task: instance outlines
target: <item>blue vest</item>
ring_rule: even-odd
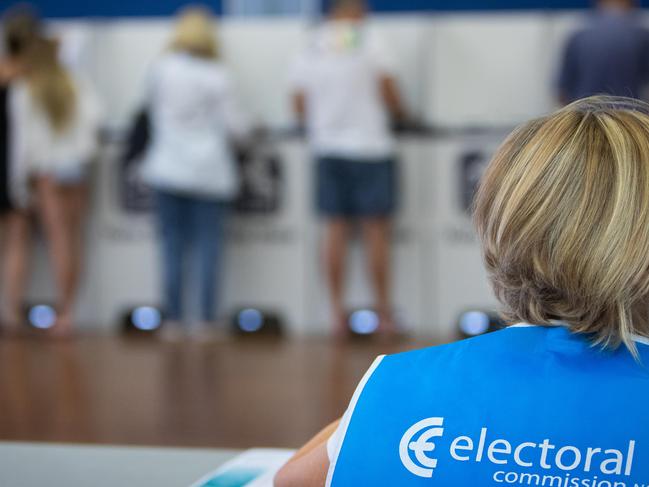
[[[479,487],[505,485],[568,487],[649,487],[649,345],[638,343],[641,364],[624,348],[611,352],[592,347],[584,337],[573,334],[564,326],[551,327],[516,327],[461,342],[383,358],[373,371],[350,408],[351,415],[338,456],[332,463],[328,481],[333,487],[382,486]]]

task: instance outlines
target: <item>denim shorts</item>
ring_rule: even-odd
[[[393,214],[397,205],[397,164],[395,158],[389,158],[378,160],[371,160],[349,159],[337,157],[319,157],[317,161],[317,179],[316,184],[317,192],[317,208],[320,214],[331,217],[385,217]]]

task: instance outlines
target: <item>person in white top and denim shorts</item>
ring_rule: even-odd
[[[21,307],[26,281],[30,230],[28,212],[32,206],[36,209],[48,243],[56,288],[57,320],[51,332],[60,335],[67,335],[72,331],[74,310],[81,264],[81,217],[84,211],[84,202],[76,197],[77,187],[82,186],[86,165],[94,156],[98,147],[98,133],[100,118],[99,103],[92,90],[65,67],[59,56],[59,41],[36,31],[25,44],[21,58],[22,69],[12,82],[9,102],[12,115],[12,158],[14,162],[11,178],[15,206],[20,215],[21,229],[11,240],[13,250],[7,282],[11,280],[6,313],[9,322],[15,325],[21,321]]]
[[[290,74],[295,113],[306,127],[310,149],[316,160],[317,209],[326,221],[324,257],[333,312],[335,333],[340,337],[346,334],[346,314],[343,295],[347,240],[354,220],[360,222],[369,257],[369,272],[372,281],[381,330],[387,333],[394,332],[390,291],[390,223],[397,204],[398,186],[394,138],[391,132],[391,118],[399,119],[404,117],[392,69],[382,46],[363,26],[366,8],[363,0],[338,0],[332,6],[328,20],[317,29],[309,45],[295,62]]]

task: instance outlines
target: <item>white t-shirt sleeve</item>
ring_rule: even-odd
[[[337,460],[345,438],[346,433],[357,403],[367,383],[376,369],[377,369],[384,357],[385,356],[378,356],[363,377],[356,389],[353,395],[349,406],[344,414],[338,427],[329,439],[327,443],[327,451],[330,464],[328,473],[326,486],[330,485]]]

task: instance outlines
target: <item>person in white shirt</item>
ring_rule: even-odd
[[[328,21],[318,28],[309,45],[295,63],[290,75],[294,109],[301,123],[305,124],[310,148],[317,162],[317,208],[326,220],[324,258],[337,336],[342,337],[346,332],[346,315],[343,297],[347,240],[354,220],[360,221],[369,257],[369,265],[381,330],[391,334],[394,330],[390,291],[390,224],[397,200],[397,173],[395,157],[395,142],[391,132],[391,118],[403,119],[404,115],[391,65],[381,44],[367,32],[362,23],[367,8],[362,0],[338,0],[333,4]]]
[[[64,335],[71,331],[73,323],[73,312],[80,271],[81,241],[81,216],[83,212],[83,200],[79,197],[85,177],[86,167],[98,149],[98,133],[100,113],[98,101],[90,88],[71,74],[60,62],[58,52],[58,42],[52,39],[40,37],[31,42],[26,55],[24,76],[15,86],[12,100],[16,115],[16,134],[17,156],[30,199],[32,192],[49,245],[58,295],[56,333]]]
[[[30,224],[30,216],[27,210],[27,186],[25,182],[25,172],[17,159],[17,117],[14,94],[17,81],[24,72],[25,62],[25,53],[30,43],[41,33],[41,22],[31,9],[26,9],[21,7],[6,12],[3,18],[2,26],[4,57],[0,61],[0,219],[2,233],[1,292],[0,321],[2,331],[6,333],[15,333],[20,325],[27,271]]]
[[[238,193],[239,177],[230,146],[231,139],[244,137],[248,130],[247,122],[238,107],[231,74],[219,60],[212,16],[204,9],[195,7],[184,11],[179,18],[170,48],[154,65],[149,80],[148,105],[151,122],[151,142],[146,155],[142,174],[145,181],[155,190],[164,270],[163,274],[164,304],[169,329],[177,328],[185,317],[183,306],[183,271],[186,251],[193,246],[197,256],[200,309],[199,326],[214,321],[217,311],[217,272],[223,237],[223,226],[229,204]]]

